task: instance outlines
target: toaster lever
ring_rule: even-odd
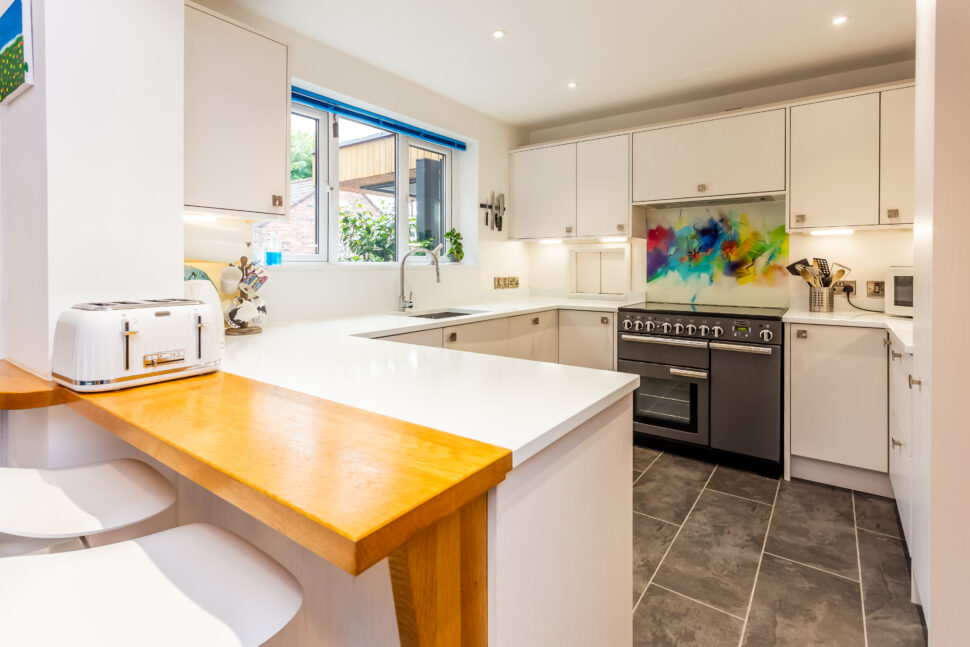
[[[202,329],[207,325],[203,321],[201,315],[197,315],[197,351],[198,359],[202,360]]]
[[[126,320],[124,323],[124,329],[122,333],[124,350],[124,370],[129,370],[130,361],[129,360],[130,337],[138,332],[130,329],[130,322]]]

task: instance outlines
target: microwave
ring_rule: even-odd
[[[914,295],[914,277],[913,266],[895,266],[889,268],[885,283],[885,313],[889,315],[909,317],[913,317]]]

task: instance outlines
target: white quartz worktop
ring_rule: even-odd
[[[636,375],[382,341],[370,338],[555,309],[576,309],[615,312],[625,301],[538,298],[520,301],[461,305],[454,307],[485,312],[435,321],[389,313],[268,327],[260,335],[227,337],[223,369],[232,373],[513,450],[513,465],[518,465],[633,391],[640,381]]]
[[[783,322],[798,324],[814,324],[844,326],[881,328],[885,329],[903,346],[904,352],[910,353],[914,352],[913,320],[909,318],[890,316],[883,313],[874,313],[859,311],[838,311],[827,313],[812,312],[805,310],[790,309],[783,317]]]

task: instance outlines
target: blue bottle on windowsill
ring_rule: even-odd
[[[280,246],[277,234],[273,232],[267,245],[265,252],[265,262],[267,266],[274,266],[282,264],[282,254],[280,250]]]

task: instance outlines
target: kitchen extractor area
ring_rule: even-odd
[[[970,309],[965,266],[968,194],[970,11],[961,0],[912,0],[674,5],[617,0],[606,6],[573,4],[555,9],[538,6],[368,3],[343,7],[250,0],[0,0],[0,645],[23,646],[513,647],[950,646],[965,640],[970,548],[963,462],[970,445],[961,423],[966,349],[956,343]]]

